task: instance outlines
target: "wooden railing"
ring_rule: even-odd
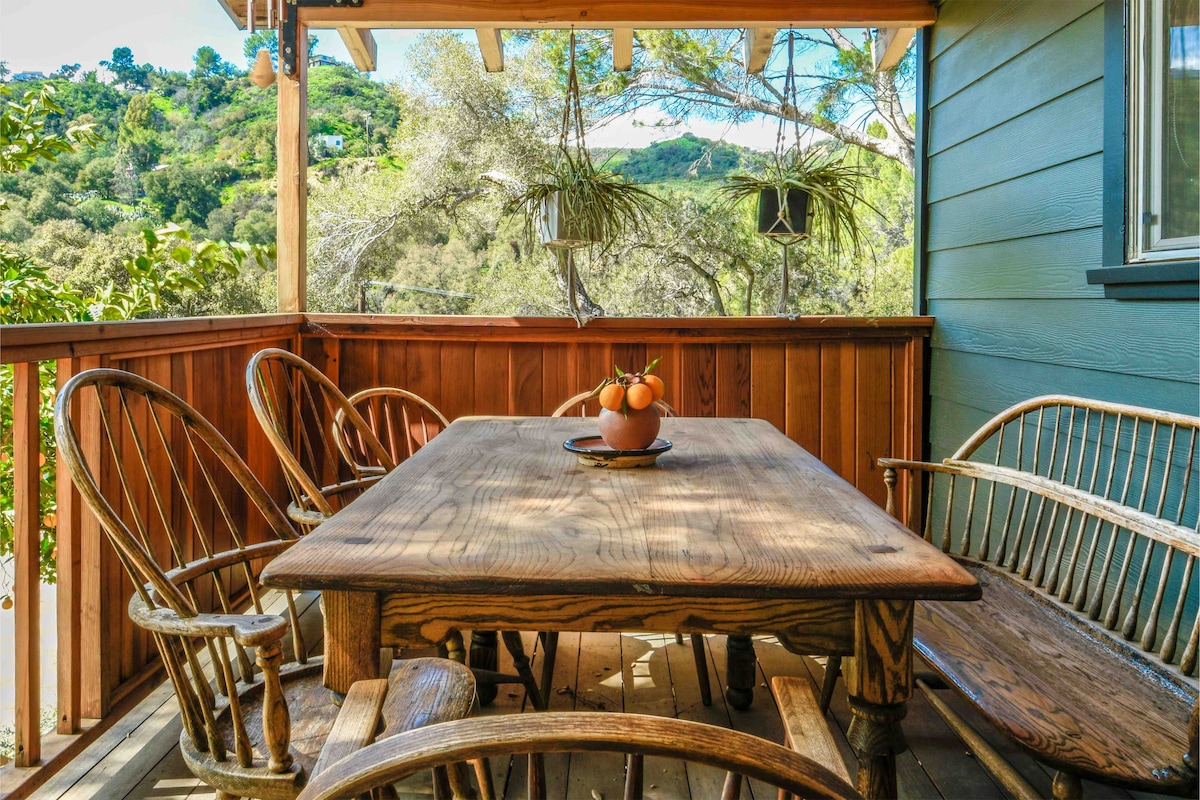
[[[685,416],[758,416],[772,423],[882,505],[886,495],[877,457],[919,458],[923,455],[924,347],[933,319],[765,318],[709,319],[601,319],[579,329],[571,320],[462,317],[389,317],[279,314],[242,317],[113,323],[10,326],[0,329],[0,362],[15,365],[15,565],[17,766],[50,765],[25,782],[24,790],[88,743],[157,677],[158,663],[151,641],[128,620],[125,607],[133,589],[94,518],[84,510],[66,474],[60,471],[57,489],[58,660],[58,722],[55,734],[40,736],[38,683],[40,645],[38,559],[40,526],[47,510],[38,508],[39,439],[36,421],[39,370],[54,370],[59,385],[83,369],[107,365],[141,374],[173,390],[212,420],[281,501],[287,494],[273,451],[249,411],[244,368],[253,352],[269,345],[294,350],[321,368],[348,393],[379,384],[405,387],[427,398],[451,419],[468,414],[548,414],[567,396],[599,383],[615,366],[637,370],[656,357],[667,388],[666,400]],[[20,777],[0,774],[8,789]],[[83,431],[97,421],[76,420]]]

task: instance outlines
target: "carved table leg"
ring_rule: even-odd
[[[857,698],[849,698],[852,717],[847,737],[859,758],[856,787],[865,798],[896,798],[898,794],[896,780],[895,757],[907,749],[900,723],[906,712],[905,704],[878,706],[866,703]]]
[[[738,710],[748,710],[752,704],[756,673],[756,661],[752,639],[748,636],[730,634],[727,638],[727,680],[726,699],[732,707]]]
[[[494,631],[472,631],[471,637],[470,660],[471,667],[495,672],[498,665],[497,647],[498,643],[498,634]],[[487,706],[494,700],[498,693],[498,686],[493,682],[479,679],[477,683],[477,694],[481,705]]]
[[[856,602],[854,658],[845,660],[843,664],[852,715],[848,738],[859,759],[856,783],[857,790],[868,800],[880,800],[897,797],[895,756],[907,749],[900,723],[906,712],[906,702],[912,693],[912,601],[881,601]]]
[[[513,660],[514,666],[527,692],[529,698],[536,710],[546,710],[548,706],[548,698],[541,693],[536,679],[534,675],[519,632],[506,630],[502,634],[506,648]]]

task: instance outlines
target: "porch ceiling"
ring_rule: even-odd
[[[305,0],[299,0],[299,19],[309,28],[464,28],[484,27],[518,29],[539,28],[726,28],[837,27],[914,28],[932,24],[937,16],[933,0],[759,0],[753,3],[735,4],[722,0],[671,0],[647,3],[642,0],[412,0],[362,0],[358,6],[330,3],[328,7],[307,6]],[[216,0],[240,28],[247,25],[248,8],[253,8],[256,27],[266,26],[268,6],[274,8],[276,19],[283,0]]]

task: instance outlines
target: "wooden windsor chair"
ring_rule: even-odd
[[[697,674],[698,686],[703,704],[708,707],[713,703],[705,653],[705,640],[703,634],[691,634],[690,638]],[[589,412],[599,414],[599,404],[592,391],[585,391],[573,396],[564,402],[552,413],[552,417],[575,416],[589,416]],[[553,670],[554,658],[558,636],[557,632],[545,632],[540,634],[547,657],[543,662],[543,685]],[[677,416],[675,410],[664,401],[660,400],[654,403],[663,417]],[[675,634],[676,643],[682,645],[684,640],[681,634]]]
[[[395,464],[400,464],[449,426],[449,422],[441,412],[425,399],[407,390],[390,387],[380,387],[361,391],[348,398],[350,406],[356,409],[374,433]],[[366,475],[385,472],[384,466],[377,461],[372,450],[347,415],[340,409],[335,413],[334,422],[335,441],[342,458],[357,472]]]
[[[357,393],[353,401],[311,363],[288,351],[270,347],[254,354],[247,367],[247,386],[252,408],[281,461],[293,499],[288,509],[289,516],[310,531],[365,491],[434,435],[434,426],[446,427],[449,422],[430,404],[412,393],[397,389],[375,389]],[[497,696],[499,683],[522,683],[535,707],[543,710],[547,704],[544,687],[539,687],[517,631],[499,633],[513,658],[516,675],[498,672],[495,657],[496,632],[472,631],[472,671],[480,681],[477,688],[480,703],[487,705]],[[453,631],[442,649],[445,655],[465,663],[467,656],[460,631]],[[390,426],[398,421],[405,429],[397,431]]]
[[[301,357],[283,349],[269,348],[254,354],[247,368],[247,389],[253,411],[282,464],[292,498],[287,515],[307,529],[315,527],[375,483],[381,475],[395,467],[395,462],[367,423],[337,386],[319,370]],[[334,434],[334,420],[340,413],[343,426],[353,429],[354,440],[372,462],[372,467],[364,470],[356,463],[342,458]]]
[[[293,596],[286,592],[286,615],[269,614],[258,579],[260,566],[295,543],[300,534],[216,428],[183,400],[149,380],[120,370],[96,369],[74,376],[58,394],[55,411],[58,452],[85,502],[99,520],[135,587],[128,614],[156,645],[176,693],[182,721],[181,751],[192,773],[216,789],[218,797],[294,798],[319,769],[373,740],[382,723],[387,734],[468,715],[474,699],[474,678],[464,666],[442,659],[419,659],[398,664],[388,678],[355,683],[339,711],[322,684],[322,659],[307,658]],[[283,649],[290,633],[295,663],[284,665]]]
[[[667,758],[726,771],[721,797],[733,800],[740,796],[743,777],[813,800],[820,798],[847,800],[861,797],[842,775],[817,760],[755,736],[697,722],[624,713],[555,712],[533,716],[492,716],[452,722],[399,735],[366,747],[325,771],[306,788],[301,800],[327,800],[354,797],[373,788],[387,785],[434,765],[473,757],[530,754],[528,798],[542,800],[549,795],[541,760],[544,753],[604,752],[629,754],[624,798],[641,798],[644,780],[642,762],[644,756]],[[696,773],[689,767],[689,783]]]

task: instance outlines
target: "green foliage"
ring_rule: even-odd
[[[78,144],[94,144],[100,141],[91,123],[72,125],[62,134],[46,131],[46,121],[51,115],[63,113],[63,108],[54,101],[55,87],[47,82],[38,90],[31,89],[25,92],[19,101],[7,100],[13,93],[7,86],[0,86],[0,99],[3,103],[3,112],[0,116],[0,173],[16,173],[29,169],[37,160],[56,161],[61,154],[72,152]]]
[[[229,179],[232,172],[228,166],[220,163],[211,163],[197,166],[174,164],[160,170],[153,171],[142,176],[142,184],[147,202],[162,219],[183,223],[188,221],[202,226],[210,213],[221,205],[221,188]]]
[[[632,151],[614,169],[633,181],[643,183],[723,177],[762,159],[762,155],[749,149],[701,138],[686,132],[679,138],[653,143],[649,147]]]
[[[131,49],[127,47],[118,47],[113,50],[111,60],[101,60],[99,64],[113,72],[118,82],[128,89],[150,89],[150,76],[154,70],[150,64],[136,65]]]

